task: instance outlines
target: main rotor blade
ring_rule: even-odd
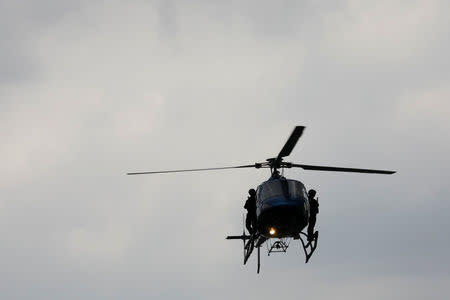
[[[289,138],[281,150],[277,157],[277,161],[280,162],[282,157],[289,156],[291,152],[295,146],[298,140],[301,136],[305,127],[303,126],[296,126],[291,134]]]
[[[254,164],[250,165],[244,165],[238,166],[222,167],[206,168],[190,169],[170,170],[157,171],[143,172],[137,172],[127,173],[127,175],[135,175],[154,174],[169,173],[190,172],[200,171],[219,170],[227,169],[246,168],[253,168],[253,167],[257,168],[257,164]]]
[[[294,167],[298,167],[302,168],[306,170],[325,171],[346,172],[364,173],[383,174],[388,174],[388,175],[396,173],[396,171],[382,170],[369,169],[351,168],[334,167],[326,166],[307,165],[301,164],[293,164],[290,166]]]

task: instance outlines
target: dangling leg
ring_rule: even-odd
[[[246,227],[247,229],[251,236],[252,232],[253,234],[252,222],[251,218],[247,212],[246,218],[246,222],[245,220]]]
[[[310,241],[310,242],[314,240],[314,228],[316,221],[316,216],[312,216],[312,214],[309,219],[308,230],[307,229],[308,235],[308,241]]]

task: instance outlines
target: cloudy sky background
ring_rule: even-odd
[[[318,4],[314,1],[245,1],[107,1],[44,1],[0,1],[0,131],[2,139],[0,146],[0,291],[5,299],[217,299],[299,297],[314,299],[442,299],[450,297],[450,198],[449,176],[450,128],[450,26],[448,1],[336,1]],[[262,256],[262,273],[257,276],[254,256],[244,268],[241,243],[223,240],[227,234],[240,234],[246,191],[269,177],[266,169],[133,177],[123,175],[128,171],[202,167],[253,163],[276,155],[296,124],[308,127],[289,160],[300,163],[390,169],[400,171],[393,176],[328,173],[287,170],[285,175],[300,179],[309,188],[317,188],[321,208],[318,227],[320,231],[319,249],[306,266],[299,244],[293,242],[286,255]]]

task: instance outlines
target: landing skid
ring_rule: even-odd
[[[270,242],[270,239],[260,235],[258,232],[248,235],[244,231],[242,235],[238,236],[227,236],[226,240],[227,239],[238,239],[243,241],[244,255],[244,259],[243,263],[246,264],[252,253],[255,247],[257,250],[257,273],[260,274],[260,266],[261,262],[260,255],[260,249],[263,244],[267,241],[268,249],[268,256],[272,253],[282,252],[286,252],[290,244],[286,238],[282,238],[278,240],[273,243]],[[316,231],[313,236],[312,241],[308,241],[308,235],[302,232],[297,236],[293,239],[300,239],[305,255],[306,260],[305,263],[309,263],[308,262],[315,251],[317,247],[318,237],[318,231]],[[304,239],[306,239],[306,244]]]
[[[226,239],[239,239],[243,241],[244,251],[244,260],[243,264],[245,265],[250,257],[255,247],[256,249],[257,247],[257,272],[259,275],[260,269],[260,249],[262,245],[262,244],[268,239],[262,236],[257,232],[250,235],[245,234],[245,230],[242,235],[238,236],[227,236]]]
[[[299,238],[302,244],[306,259],[305,263],[308,263],[309,260],[315,251],[317,246],[319,232],[317,231],[316,231],[313,236],[313,240],[311,241],[308,240],[308,235],[302,232],[300,234]],[[306,238],[307,242],[308,243],[305,243],[302,237],[303,236]]]
[[[259,234],[258,232],[252,234],[244,247],[244,265],[245,265],[252,253],[254,248],[257,248],[257,272],[259,275],[260,269],[260,261],[261,263],[260,254],[260,249],[262,245],[267,239]]]

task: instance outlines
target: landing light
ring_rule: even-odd
[[[271,235],[275,235],[276,231],[274,228],[270,228],[269,230],[269,234]]]

